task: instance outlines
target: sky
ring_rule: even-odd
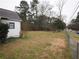
[[[65,22],[68,23],[70,22],[72,18],[73,18],[77,18],[76,17],[78,11],[75,13],[73,17],[71,18],[72,15],[75,9],[76,5],[78,1],[79,0],[66,0],[66,2],[63,8],[62,14],[67,17],[64,19],[66,19]],[[15,6],[19,6],[21,0],[0,0],[0,8],[2,8],[10,10],[15,11]],[[50,4],[54,6],[53,8],[54,10],[58,10],[56,6],[57,2],[57,0],[46,0],[49,1]],[[24,0],[27,1],[28,3],[32,0]],[[38,0],[42,2],[44,0]]]

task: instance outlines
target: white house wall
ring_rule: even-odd
[[[7,23],[11,22],[14,23],[14,27],[16,28],[13,29],[9,29],[8,35],[8,39],[10,37],[20,37],[21,29],[21,22],[17,21],[12,21],[2,20],[3,23]]]

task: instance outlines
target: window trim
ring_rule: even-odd
[[[13,22],[9,22],[9,29],[15,29],[15,23]]]

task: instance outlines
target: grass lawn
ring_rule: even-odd
[[[68,48],[67,47],[66,41],[65,40],[65,36],[64,32],[51,32],[37,31],[33,32],[35,31],[27,31],[29,32],[24,32],[23,38],[20,38],[15,41],[13,41],[3,45],[0,45],[0,59],[72,59]]]
[[[79,34],[76,34],[76,32],[69,32],[70,35],[72,39],[75,39],[73,40],[79,41]]]

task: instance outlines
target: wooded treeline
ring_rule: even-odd
[[[72,19],[71,23],[68,25],[68,28],[74,30],[79,31],[79,13],[78,11],[76,19]]]
[[[53,8],[54,7],[47,2],[46,1],[42,2],[42,3],[37,0],[33,0],[29,3],[31,4],[26,3],[28,2],[23,0],[21,1],[19,6],[16,6],[16,12],[18,13],[22,20],[22,30],[40,30],[53,31],[58,31],[56,30],[60,31],[58,30],[64,30],[66,26],[66,24],[61,20],[63,19],[60,15],[62,14],[58,15],[52,10]]]

